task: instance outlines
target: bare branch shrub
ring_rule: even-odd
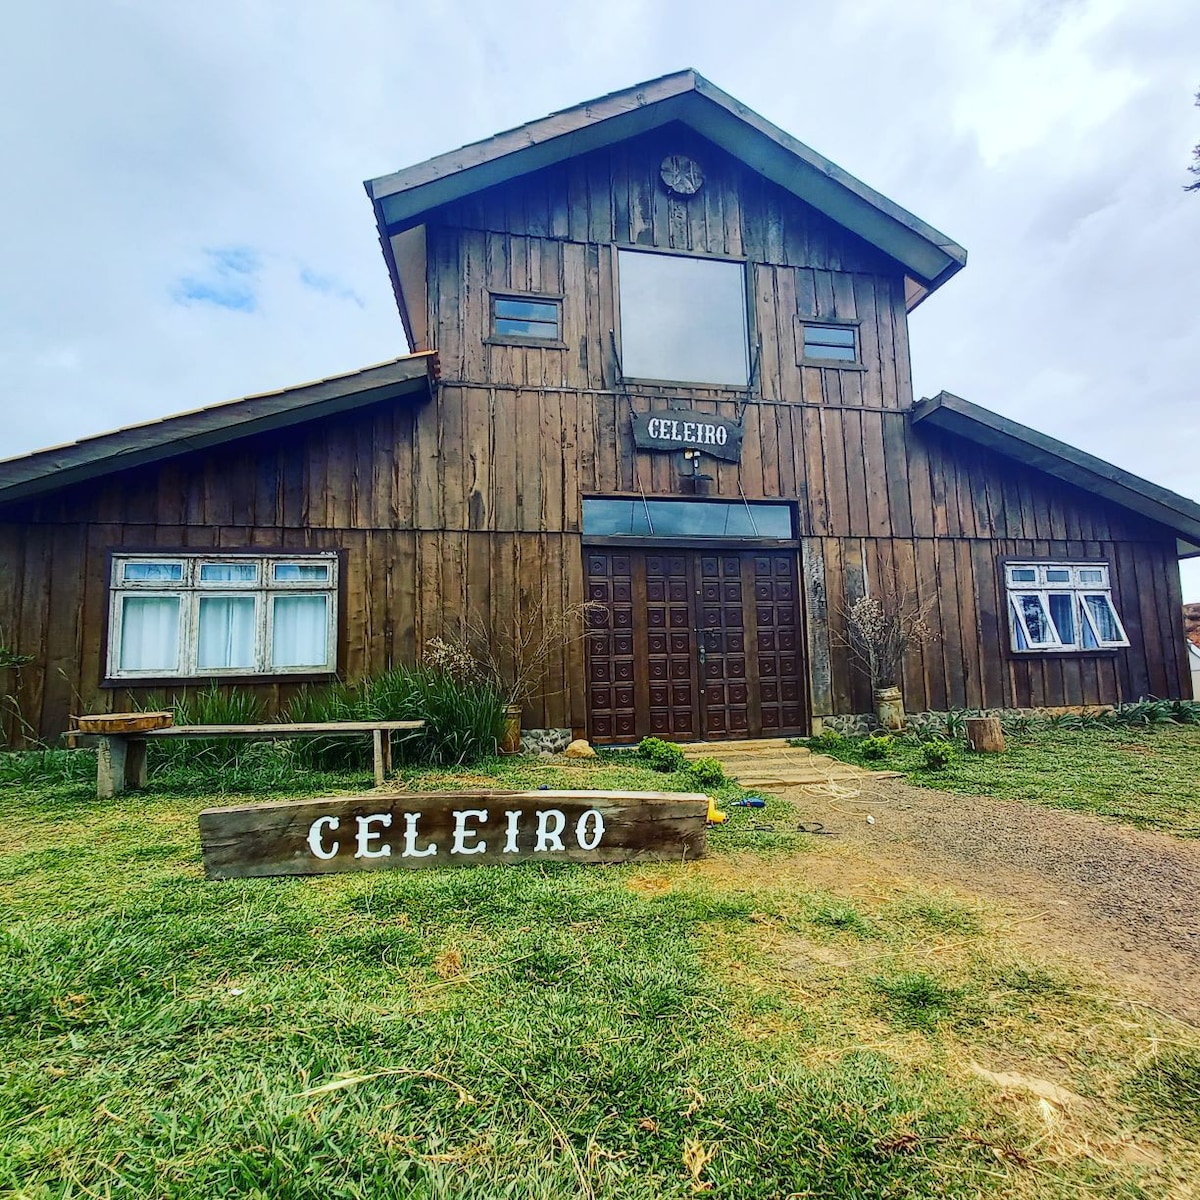
[[[910,647],[922,648],[934,641],[935,635],[927,619],[936,602],[935,595],[921,601],[915,589],[905,585],[898,566],[893,559],[881,564],[880,581],[875,595],[869,594],[843,604],[840,611],[846,623],[847,635],[843,642],[850,650],[853,658],[869,677],[872,690],[899,686],[905,654]]]
[[[506,620],[489,624],[483,614],[475,610],[464,620],[459,637],[431,639],[426,645],[422,661],[425,665],[470,682],[486,681],[496,685],[510,705],[519,704],[538,693],[552,658],[582,638],[586,631],[586,618],[592,610],[604,608],[594,602],[584,602],[549,614],[541,604],[533,605],[523,613],[506,614]]]

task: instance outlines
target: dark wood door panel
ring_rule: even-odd
[[[590,550],[586,554],[588,600],[593,603],[587,614],[587,690],[593,737],[598,743],[632,740],[640,736],[636,711],[636,652],[634,622],[632,555],[627,552],[614,553]]]
[[[752,737],[752,695],[747,676],[747,655],[742,557],[740,553],[698,554],[697,559],[699,613],[703,687],[702,732],[707,739]]]
[[[650,736],[681,741],[772,736],[807,732],[807,685],[800,614],[798,565],[794,551],[612,549],[593,547],[586,551],[588,598],[598,605],[588,618],[587,679],[591,737],[598,742],[622,742]]]
[[[660,553],[646,552],[644,556],[645,583],[646,671],[648,682],[648,711],[646,728],[649,735],[672,740],[697,740],[700,735],[697,698],[696,655],[692,609],[692,580],[691,557],[687,552]]]

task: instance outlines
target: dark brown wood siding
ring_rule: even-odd
[[[936,595],[936,641],[907,665],[908,708],[1085,704],[1188,694],[1174,539],[1163,527],[960,440],[910,428],[905,410],[912,401],[902,274],[896,264],[683,128],[662,130],[491,190],[442,211],[428,228],[430,324],[444,379],[433,404],[391,402],[69,489],[0,512],[0,638],[36,661],[3,677],[5,731],[56,735],[72,713],[121,707],[149,690],[102,688],[108,555],[125,548],[335,548],[345,552],[339,668],[349,678],[416,660],[427,641],[475,614],[498,629],[515,620],[534,622],[584,598],[581,499],[585,495],[673,496],[687,492],[680,456],[640,452],[633,445],[629,414],[672,405],[744,420],[743,457],[737,465],[705,459],[711,497],[789,500],[795,507],[802,554],[812,713],[865,711],[870,701],[846,654],[841,608],[891,561],[922,595]],[[745,258],[754,338],[762,344],[755,389],[619,387],[611,331],[615,330],[614,243]],[[1114,653],[1016,659],[1009,653],[1000,559],[1005,556],[1107,560],[1131,647]],[[562,294],[564,348],[487,345],[488,289]],[[793,328],[796,315],[860,320],[863,370],[798,366]],[[525,709],[526,726],[585,724],[583,648],[577,644],[551,662],[543,696]],[[706,184],[692,201],[671,198],[656,180],[661,158],[676,151],[693,154],[704,165]],[[276,709],[297,685],[254,684]]]

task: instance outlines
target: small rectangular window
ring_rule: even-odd
[[[1109,588],[1109,567],[1105,564],[1050,563],[1006,564],[1006,576],[1011,644],[1017,652],[1060,652],[1095,650],[1128,646],[1129,642],[1115,609]]]
[[[494,338],[523,343],[557,343],[561,341],[561,301],[557,298],[545,298],[493,295],[491,299],[491,333]]]
[[[142,582],[165,583],[179,581],[183,579],[183,563],[178,561],[146,561],[128,561],[124,563],[122,579],[127,583]]]
[[[274,564],[273,577],[276,582],[323,582],[329,579],[330,564],[326,563],[309,564],[294,562],[281,562]]]
[[[258,563],[253,560],[249,562],[201,562],[199,569],[199,583],[204,584],[210,583],[223,584],[255,584],[258,580]]]
[[[856,323],[835,323],[819,322],[797,318],[797,346],[799,363],[814,362],[861,365],[858,341],[858,328]]]
[[[126,679],[161,677],[182,678],[227,675],[330,672],[336,669],[337,557],[323,552],[303,555],[249,555],[223,560],[188,554],[161,558],[116,556],[113,560],[107,676]]]

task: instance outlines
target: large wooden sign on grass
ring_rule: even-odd
[[[312,874],[378,869],[515,863],[526,861],[613,863],[633,860],[698,858],[705,852],[708,797],[691,793],[555,791],[499,792],[494,791],[357,796],[207,809],[198,816],[204,861],[209,878]]]

